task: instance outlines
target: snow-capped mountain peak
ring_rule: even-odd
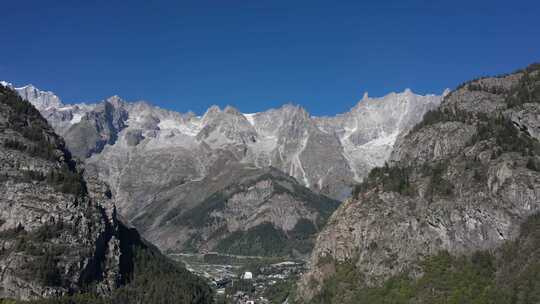
[[[13,88],[13,85],[11,83],[4,81],[0,81],[0,85],[1,85],[5,87]]]
[[[16,87],[14,88],[18,93],[21,97],[27,100],[31,103],[39,110],[45,110],[51,108],[59,108],[63,106],[63,105],[59,97],[52,92],[48,91],[41,91],[31,84],[20,87]],[[9,85],[13,88],[11,84]]]

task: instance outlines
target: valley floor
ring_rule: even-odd
[[[302,260],[295,260],[279,257],[248,256],[214,253],[198,254],[176,253],[169,255],[172,259],[183,262],[191,272],[207,279],[216,292],[216,303],[239,304],[251,303],[248,301],[255,301],[252,303],[284,303],[292,291],[296,278],[307,270],[307,262]]]

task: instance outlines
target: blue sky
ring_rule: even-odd
[[[235,106],[244,112],[255,112],[290,102],[301,104],[315,115],[329,115],[346,111],[360,100],[364,91],[375,97],[409,88],[418,93],[439,93],[471,78],[508,72],[540,60],[540,1],[216,1],[18,1],[2,1],[2,16],[0,20],[0,78],[20,85],[31,83],[41,88],[54,91],[66,102],[97,101],[116,93],[128,100],[144,99],[162,107],[184,112],[191,110],[201,114],[211,104]]]

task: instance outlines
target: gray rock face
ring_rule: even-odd
[[[118,137],[118,133],[126,127],[125,123],[128,118],[128,114],[124,107],[123,102],[117,97],[112,97],[102,103],[96,105],[93,109],[82,116],[79,122],[71,126],[62,134],[68,144],[68,147],[74,156],[83,159],[87,158],[93,154],[101,152],[103,148],[106,144],[114,144]]]
[[[299,295],[308,300],[320,290],[325,278],[332,274],[325,271],[330,264],[347,260],[355,261],[359,271],[365,274],[365,284],[376,285],[393,275],[405,271],[418,276],[418,263],[424,258],[445,249],[452,254],[467,254],[477,250],[489,250],[517,237],[521,223],[529,216],[540,211],[540,172],[528,163],[540,157],[540,144],[534,134],[540,120],[538,103],[527,103],[515,106],[507,103],[517,86],[522,84],[523,72],[507,76],[474,81],[449,94],[435,114],[427,115],[425,121],[408,134],[401,136],[392,153],[393,166],[373,172],[354,198],[348,200],[339,207],[318,237],[312,256],[312,268],[299,283]],[[540,86],[540,80],[528,87],[532,90]]]
[[[540,141],[540,118],[538,113],[540,113],[540,104],[536,103],[536,104],[529,103],[524,105],[517,111],[510,111],[505,114],[509,116],[513,123],[523,131]]]
[[[399,161],[410,164],[432,161],[444,160],[461,152],[463,148],[467,145],[476,131],[475,127],[464,123],[452,121],[438,123],[429,128],[422,129],[398,140],[389,160],[394,161]]]

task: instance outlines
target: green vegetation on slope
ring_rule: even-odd
[[[507,243],[493,252],[477,252],[470,256],[453,257],[445,251],[422,262],[423,276],[415,280],[409,274],[404,273],[388,280],[380,287],[372,288],[360,285],[362,274],[356,269],[354,261],[338,263],[331,261],[325,263],[335,263],[335,273],[324,282],[323,289],[310,303],[330,304],[395,303],[426,303],[435,304],[439,303],[514,304],[540,303],[540,215],[530,216],[527,222],[522,225],[520,237],[515,241]]]
[[[534,64],[522,71],[523,75],[519,80],[517,85],[509,89],[505,89],[501,87],[485,87],[473,80],[462,85],[459,87],[466,87],[470,91],[482,91],[503,96],[507,107],[512,108],[520,106],[527,103],[540,103],[540,64]],[[426,112],[421,122],[415,125],[412,132],[418,131],[426,126],[444,122],[455,121],[472,124],[479,122],[481,126],[488,127],[500,122],[494,120],[503,118],[488,118],[485,114],[477,113],[476,114],[457,109],[450,109],[443,107],[438,108]]]
[[[256,226],[244,231],[237,231],[221,240],[215,248],[219,252],[239,255],[260,256],[295,256],[295,253],[307,254],[312,250],[314,243],[314,236],[317,230],[311,221],[304,219],[300,219],[292,230],[286,233],[267,222]]]
[[[500,152],[518,152],[525,156],[540,155],[540,142],[539,142],[524,132],[520,132],[509,119],[507,119],[501,116],[494,118],[484,118],[477,122],[477,133],[475,137],[473,137],[470,144],[483,140],[494,139],[501,150]]]
[[[286,256],[291,252],[287,240],[287,235],[282,231],[276,228],[270,223],[263,223],[263,224],[256,226],[245,231],[236,231],[224,239],[219,242],[215,249],[219,252],[240,255],[263,256]]]
[[[34,171],[25,171],[23,177],[28,181],[44,181],[53,186],[59,191],[80,196],[86,193],[85,185],[80,172],[76,170],[75,162],[71,158],[71,154],[67,150],[62,139],[56,136],[46,121],[41,115],[28,101],[24,100],[14,91],[4,86],[0,85],[0,104],[3,110],[3,114],[7,115],[7,128],[18,131],[23,138],[18,137],[5,139],[2,144],[6,149],[15,150],[26,153],[32,157],[38,157],[53,162],[63,162],[62,166],[52,169],[46,174]]]
[[[425,193],[426,197],[431,200],[436,196],[442,197],[449,196],[453,193],[453,185],[443,177],[449,165],[444,161],[427,163],[418,168],[408,166],[404,167],[394,166],[390,166],[386,164],[382,167],[373,168],[363,182],[355,186],[352,193],[353,198],[359,198],[359,195],[374,189],[378,191],[387,192],[395,192],[405,196],[414,197],[418,194],[413,182],[413,178],[429,178],[429,183]]]
[[[295,291],[296,286],[295,281],[298,278],[293,277],[285,280],[281,280],[272,285],[268,287],[264,294],[265,297],[273,304],[280,304],[284,303],[288,299],[294,299],[296,290]]]
[[[213,292],[203,280],[196,277],[182,266],[170,260],[163,256],[157,251],[143,248],[140,248],[135,251],[134,271],[129,283],[117,289],[109,296],[99,296],[92,292],[76,294],[69,296],[29,301],[28,302],[18,301],[9,302],[7,303],[50,304],[133,304],[137,303],[154,304],[202,304],[213,303]]]
[[[114,291],[109,297],[99,297],[92,291],[95,290],[94,282],[83,280],[83,290],[87,290],[87,292],[70,296],[32,301],[30,303],[40,304],[83,303],[197,303],[205,304],[212,303],[213,293],[205,282],[191,273],[181,265],[165,257],[156,249],[140,242],[137,235],[129,229],[122,227],[119,236],[125,241],[122,245],[128,242],[127,248],[122,248],[120,272],[127,274],[126,282],[118,282],[123,285]],[[65,254],[70,249],[56,244],[55,239],[63,235],[76,233],[75,228],[60,222],[47,224],[32,232],[28,232],[21,228],[0,232],[0,237],[5,240],[11,240],[16,242],[15,250],[26,254],[32,257],[20,271],[25,276],[45,286],[64,286],[62,270],[59,266],[59,257]],[[7,252],[0,251],[0,255]]]
[[[59,222],[55,223],[47,223],[36,230],[32,232],[25,231],[22,227],[6,230],[0,232],[0,239],[5,242],[12,242],[16,245],[10,248],[0,247],[0,256],[7,255],[13,251],[18,252],[23,252],[30,257],[24,265],[19,271],[22,276],[29,279],[34,280],[45,286],[63,286],[64,284],[58,263],[59,261],[58,256],[70,249],[52,241],[62,235],[71,235],[77,233],[72,226]]]
[[[29,152],[32,156],[36,156],[50,160],[57,160],[58,156],[55,152],[56,146],[50,142],[48,136],[53,136],[43,131],[49,129],[48,123],[41,115],[38,110],[33,107],[31,103],[23,99],[15,92],[9,88],[0,85],[0,103],[8,107],[9,111],[8,116],[8,127],[19,132],[26,139],[36,144],[29,147],[16,140],[11,140],[4,143],[4,146],[15,149]]]
[[[515,107],[521,105],[525,103],[540,103],[540,64],[533,64],[526,69],[523,76],[520,80],[518,85],[510,91],[506,100],[509,107]]]
[[[129,283],[115,291],[112,297],[112,303],[212,303],[213,299],[213,293],[203,280],[190,273],[187,269],[165,257],[156,251],[140,249],[135,252],[134,273]]]
[[[367,191],[373,188],[381,189],[383,191],[390,191],[399,193],[404,195],[413,196],[415,192],[414,186],[411,184],[410,179],[412,172],[412,168],[408,167],[389,166],[386,162],[383,167],[379,167],[373,168],[363,182],[357,185],[353,189],[352,196],[357,198],[360,193]]]

